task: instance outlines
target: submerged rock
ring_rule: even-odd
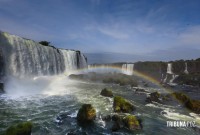
[[[126,116],[123,120],[126,128],[128,128],[130,130],[136,130],[141,129],[140,122],[139,121],[136,117],[136,116],[133,115],[130,115]]]
[[[134,109],[135,111],[135,107],[129,102],[123,98],[119,96],[115,96],[114,99],[113,107],[115,112],[119,112],[128,113],[133,111]]]
[[[152,92],[154,93],[150,93],[149,96],[150,97],[147,97],[145,101],[149,103],[156,102],[164,104],[166,103],[167,100],[167,102],[170,101],[174,101],[171,99],[173,99],[171,95],[169,94],[161,94],[157,92]]]
[[[106,115],[108,116],[103,116],[102,119],[104,121],[111,121],[112,118],[111,115]]]
[[[32,123],[30,122],[24,122],[19,124],[18,124],[14,126],[9,127],[6,131],[5,135],[31,135]]]
[[[96,111],[92,106],[91,104],[83,104],[81,108],[80,108],[78,112],[77,117],[78,122],[85,123],[93,121],[96,117]]]
[[[4,93],[4,84],[2,83],[0,83],[0,93]]]
[[[151,103],[152,101],[160,103],[161,102],[160,97],[160,93],[156,92],[152,92],[154,93],[150,93],[149,97],[147,97],[146,102]]]
[[[103,96],[108,97],[113,97],[113,94],[111,90],[106,88],[104,88],[101,92],[100,94]]]

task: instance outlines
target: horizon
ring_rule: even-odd
[[[21,2],[16,3],[12,0],[1,0],[0,3],[0,28],[2,31],[33,40],[38,42],[44,40],[51,42],[52,45],[58,48],[79,50],[86,54],[90,60],[100,54],[105,55],[102,60],[100,57],[95,60],[110,63],[123,60],[132,62],[145,60],[148,61],[168,61],[182,59],[186,60],[200,58],[200,40],[198,36],[200,35],[200,16],[197,14],[200,9],[200,1],[196,0],[188,1],[186,0],[182,1],[178,0],[172,1],[159,1],[155,0],[147,1],[135,1],[127,0],[123,1],[117,0],[115,1],[111,0],[107,1],[103,0],[89,0],[83,1],[79,0],[73,1],[56,1],[49,0],[48,3],[41,1],[29,1],[21,0]],[[116,59],[117,53],[121,56]],[[105,56],[109,56],[107,60],[105,60]],[[91,56],[94,52],[96,55]],[[109,55],[105,54],[109,51]]]

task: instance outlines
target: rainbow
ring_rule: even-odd
[[[122,67],[114,65],[94,65],[96,66],[92,66],[88,68],[80,69],[79,68],[78,72],[86,72],[90,70],[102,70],[100,71],[107,70],[111,71],[114,70],[112,71],[125,72],[123,73],[127,72],[127,70],[128,69],[123,69]],[[166,91],[167,93],[171,93],[174,91],[170,90],[172,89],[166,88],[156,79],[148,75],[138,71],[134,71],[135,70],[131,71],[128,71],[128,72],[132,72],[132,75],[134,75],[142,78],[149,81],[159,87]]]

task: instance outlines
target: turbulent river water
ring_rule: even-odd
[[[126,134],[155,135],[195,135],[199,134],[193,128],[171,128],[167,127],[166,120],[187,120],[192,121],[196,120],[200,121],[200,116],[190,112],[179,105],[163,105],[156,103],[145,103],[146,94],[141,94],[135,93],[135,89],[127,86],[122,86],[111,84],[95,83],[71,80],[68,79],[68,77],[63,75],[64,76],[44,77],[46,76],[29,79],[25,79],[21,80],[12,78],[5,86],[7,90],[5,94],[0,95],[0,134],[4,132],[10,125],[23,121],[32,121],[34,125],[32,131],[32,135],[65,135],[70,132],[78,134],[84,134],[95,135],[102,134],[106,135],[111,134],[122,135]],[[143,130],[134,132],[124,129],[122,129],[117,132],[111,132],[111,125],[105,123],[102,119],[102,117],[113,113],[112,104],[113,106],[113,99],[101,96],[100,93],[104,87],[112,88],[114,95],[120,95],[127,99],[135,105],[137,110],[132,113],[134,114],[142,119]],[[76,117],[78,110],[83,103],[89,103],[93,105],[97,111],[97,117],[94,122],[94,124],[86,127],[82,127],[77,124]],[[161,88],[151,85],[145,90],[152,91],[163,91]]]

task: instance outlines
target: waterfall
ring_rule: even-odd
[[[64,58],[65,72],[68,72],[66,71],[77,69],[77,62],[78,62],[76,58],[77,58],[76,52],[75,51],[67,50],[61,50],[62,54],[63,54]]]
[[[34,41],[26,39],[13,35],[7,34],[9,33],[0,32],[0,50],[2,50],[4,58],[5,68],[5,74],[8,76],[14,76],[21,77],[30,76],[51,75],[62,74],[60,73],[66,72],[80,68],[84,68],[87,67],[87,63],[85,57],[78,51],[66,50],[62,49],[58,49],[54,47],[48,46],[44,46]]]
[[[185,68],[184,72],[185,74],[189,74],[188,70],[187,63],[185,63]]]
[[[172,78],[169,82],[169,83],[173,83],[173,81],[179,76],[174,74],[173,73]]]
[[[173,74],[172,69],[172,63],[168,63],[167,70],[168,75],[169,74]]]
[[[129,75],[132,75],[133,73],[134,68],[134,64],[122,64],[122,73]]]
[[[163,81],[164,83],[167,83],[167,80],[169,83],[167,84],[174,85],[173,81],[179,76],[175,74],[172,72],[172,63],[168,63],[168,65],[167,65],[167,72],[166,72],[166,76]],[[169,79],[170,79],[170,80]],[[168,80],[169,80],[169,81]]]

